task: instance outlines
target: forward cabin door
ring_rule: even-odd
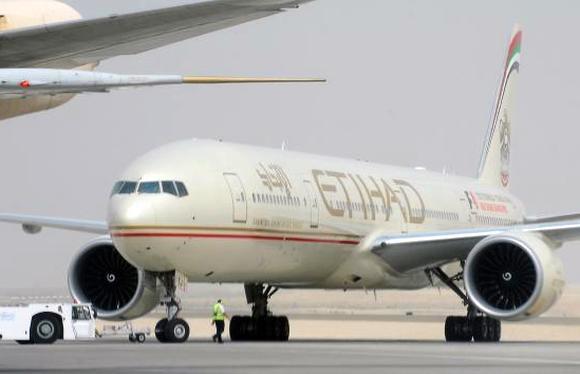
[[[319,208],[318,199],[311,182],[306,180],[305,179],[304,183],[307,194],[308,202],[307,202],[310,213],[310,224],[311,228],[317,228],[319,225]]]
[[[233,209],[233,223],[246,223],[247,219],[247,197],[242,183],[238,175],[233,173],[224,173],[224,177],[226,181],[230,191],[232,201]]]

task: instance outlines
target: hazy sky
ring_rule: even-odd
[[[287,13],[204,36],[141,55],[116,58],[103,63],[98,70],[122,73],[174,73],[208,75],[322,76],[330,79],[326,85],[201,87],[156,88],[80,96],[58,109],[0,123],[0,166],[4,176],[1,211],[104,220],[108,195],[116,176],[136,157],[161,144],[188,137],[211,138],[276,147],[286,140],[290,149],[363,159],[405,166],[424,166],[432,170],[448,169],[459,175],[475,175],[512,25],[518,21],[525,28],[517,114],[513,129],[512,170],[513,191],[528,205],[529,214],[580,212],[580,173],[577,169],[580,107],[580,49],[578,45],[580,2],[570,1],[320,0]],[[24,235],[18,226],[0,225],[3,246],[0,264],[0,288],[23,287],[64,287],[70,260],[91,235],[48,230],[36,236]],[[71,0],[67,1],[87,17],[179,4],[187,1]],[[561,249],[569,281],[579,282],[580,243]]]

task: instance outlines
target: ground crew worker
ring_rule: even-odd
[[[212,324],[214,324],[216,328],[216,334],[212,338],[214,342],[223,343],[222,336],[223,331],[224,333],[225,325],[225,318],[229,318],[225,312],[225,309],[220,298],[215,305],[214,303],[213,309],[213,313]]]

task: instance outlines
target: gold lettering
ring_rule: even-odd
[[[358,184],[353,176],[349,174],[348,176],[351,180],[355,186],[358,192],[361,199],[361,203],[364,215],[364,219],[367,220],[367,213],[366,202],[364,198],[364,196]]]
[[[332,216],[339,217],[344,217],[344,210],[338,208],[334,208],[331,203],[327,198],[327,193],[331,193],[337,191],[336,185],[325,184],[321,184],[320,177],[325,175],[323,171],[319,170],[312,170],[312,174],[316,185],[321,195],[324,204],[328,211]]]
[[[408,182],[403,180],[393,180],[400,188],[401,192],[404,196],[409,213],[409,223],[421,224],[425,222],[425,207],[424,202],[421,196],[416,188]],[[409,196],[405,190],[405,188],[410,189],[412,193],[416,196],[420,206],[418,210],[419,214],[415,214],[415,210],[409,198]]]
[[[331,177],[335,177],[338,181],[340,185],[341,186],[345,196],[347,208],[349,213],[349,218],[352,218],[353,214],[352,213],[352,206],[350,197],[347,189],[342,179],[343,178],[347,178],[346,174],[339,172],[326,171],[326,174]]]

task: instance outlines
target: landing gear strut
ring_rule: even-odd
[[[427,270],[428,275],[433,275],[440,280],[462,299],[464,305],[467,306],[467,316],[450,316],[446,318],[445,325],[445,336],[447,341],[452,342],[469,342],[473,340],[476,342],[498,342],[501,337],[501,322],[493,318],[483,315],[473,306],[465,292],[454,283],[463,279],[463,271],[451,277],[448,276],[440,267],[432,268]]]
[[[178,314],[181,310],[181,300],[176,297],[176,290],[175,273],[173,272],[161,274],[159,277],[165,289],[165,294],[160,303],[166,307],[167,317],[158,321],[155,327],[155,335],[159,342],[166,343],[183,343],[188,339],[190,331],[188,323],[185,320],[178,318]]]
[[[261,284],[245,284],[245,290],[247,302],[252,305],[252,316],[233,316],[230,322],[230,337],[232,341],[287,341],[290,333],[288,318],[284,316],[273,316],[268,307],[268,301],[278,290],[278,288]]]

